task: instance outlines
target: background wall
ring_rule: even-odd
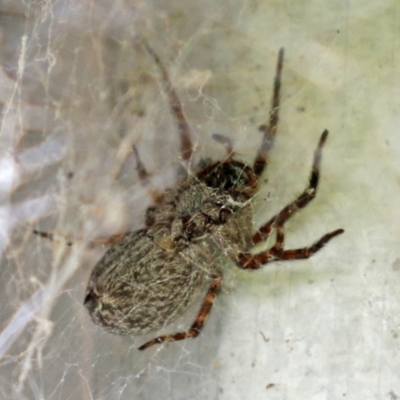
[[[400,55],[400,12],[397,1],[308,1],[226,0],[218,2],[70,0],[31,2],[4,0],[0,3],[0,99],[2,108],[0,160],[0,249],[2,253],[0,284],[0,397],[6,399],[307,399],[399,399],[400,269],[399,157]],[[153,61],[132,39],[139,34],[146,38],[167,67],[194,132],[197,157],[223,157],[224,149],[210,138],[215,131],[233,138],[239,157],[250,162],[260,142],[259,125],[267,120],[278,49],[286,48],[278,137],[255,205],[255,227],[272,216],[305,188],[314,150],[324,128],[331,132],[323,153],[322,176],[317,198],[287,225],[287,248],[306,246],[328,231],[343,227],[346,231],[310,260],[270,264],[260,271],[246,272],[228,264],[224,288],[199,339],[152,347],[143,353],[136,350],[147,338],[118,337],[104,332],[93,325],[82,304],[89,272],[105,250],[86,248],[89,240],[142,226],[144,209],[151,203],[145,188],[139,184],[130,145],[136,143],[146,168],[154,173],[153,186],[159,189],[173,184],[179,163],[178,136]],[[169,331],[189,325],[196,311],[196,303]],[[55,232],[54,243],[32,235],[33,228]]]

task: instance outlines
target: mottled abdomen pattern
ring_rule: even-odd
[[[85,303],[94,322],[110,332],[121,334],[141,334],[161,328],[172,320],[187,307],[188,303],[197,292],[207,278],[206,272],[186,262],[182,256],[171,251],[162,250],[147,234],[145,230],[140,230],[129,234],[117,244],[110,248],[93,270],[88,286],[88,292]]]

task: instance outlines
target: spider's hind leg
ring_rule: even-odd
[[[143,186],[147,186],[149,182],[151,175],[146,169],[143,163],[140,158],[139,154],[135,145],[132,146],[133,151],[136,161],[136,169],[138,173],[140,182]],[[89,247],[93,248],[105,246],[112,245],[118,242],[124,238],[129,232],[124,232],[113,235],[106,238],[99,238],[89,241]],[[56,237],[57,236],[52,233],[41,231],[35,229],[33,232],[34,234],[43,238],[49,239],[51,241],[55,241]],[[160,203],[162,200],[162,196],[157,190],[153,189],[148,189],[148,193],[155,203]],[[70,246],[74,243],[71,241],[67,241],[65,245]]]
[[[35,229],[33,231],[34,234],[43,238],[49,239],[50,241],[54,241],[55,238],[53,233],[43,232],[45,231],[39,231]],[[68,246],[71,246],[72,244],[73,243],[69,241],[65,244]]]
[[[258,151],[253,167],[254,173],[259,177],[263,172],[267,163],[267,155],[273,146],[276,134],[279,116],[280,96],[281,78],[284,56],[284,50],[282,47],[279,52],[274,83],[274,88],[270,113],[269,121],[268,125],[260,125],[259,130],[264,133],[261,145]]]
[[[140,157],[136,147],[134,144],[132,147],[136,162],[136,169],[142,186],[147,187],[149,184],[149,179],[151,175],[146,169]],[[154,203],[160,203],[162,196],[157,190],[153,189],[148,189],[148,193],[152,199]]]
[[[139,350],[144,350],[153,345],[159,343],[170,342],[193,338],[197,337],[200,333],[207,319],[211,309],[212,305],[216,298],[220,290],[222,283],[222,277],[217,275],[212,281],[202,305],[202,306],[196,319],[188,331],[184,332],[180,332],[175,334],[162,336],[156,338],[146,343],[139,347]]]
[[[151,175],[146,169],[143,163],[140,158],[139,154],[135,145],[132,146],[132,147],[136,162],[136,169],[138,173],[139,178],[143,185],[145,185],[146,184],[148,179]]]
[[[120,234],[112,235],[112,236],[105,238],[101,238],[95,239],[89,242],[89,247],[93,248],[105,246],[114,244],[118,242],[123,239],[126,235],[128,233],[122,233]],[[35,229],[33,232],[34,234],[43,238],[49,239],[50,241],[54,241],[56,236],[52,233],[45,232],[43,231],[39,231]],[[67,246],[71,246],[74,242],[68,241],[66,243]]]

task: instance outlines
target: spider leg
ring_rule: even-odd
[[[274,260],[276,260],[276,256],[283,253],[285,235],[283,222],[276,227],[277,234],[276,235],[276,240],[274,246],[267,251],[254,255],[247,253],[239,253],[236,260],[239,264],[239,267],[245,269],[256,269],[260,268],[265,264]],[[267,260],[263,263],[260,261],[262,255],[262,261]]]
[[[107,238],[101,238],[95,239],[89,242],[89,247],[92,248],[101,247],[115,244],[121,240],[126,236],[127,232],[113,235]],[[144,165],[141,160],[135,144],[132,147],[135,156],[136,162],[136,169],[138,172],[139,178],[142,184],[142,185],[146,186],[148,182],[147,181],[151,174],[147,172]],[[33,230],[34,234],[47,239],[54,241],[55,237],[53,233],[44,232],[44,231]],[[158,203],[162,200],[162,195],[155,190],[152,189],[148,191],[151,197],[152,197],[154,202]],[[65,244],[70,247],[74,242],[69,241]]]
[[[136,169],[138,173],[141,184],[145,187],[148,186],[151,175],[146,169],[143,163],[140,158],[139,154],[135,145],[132,146],[133,151],[136,161]],[[154,189],[148,189],[148,193],[153,200],[154,202],[159,204],[162,200],[162,194],[156,190]]]
[[[188,331],[176,333],[176,334],[161,336],[151,340],[139,347],[139,350],[144,350],[151,346],[155,344],[166,342],[170,342],[193,338],[197,337],[200,333],[207,319],[211,309],[212,305],[216,298],[221,287],[223,277],[219,276],[214,278],[205,297],[204,301],[198,315],[196,319]]]
[[[318,251],[333,238],[343,233],[344,229],[339,229],[324,235],[316,242],[310,246],[302,248],[288,250],[284,250],[284,223],[292,216],[302,208],[303,208],[315,197],[320,175],[320,168],[322,153],[322,148],[326,141],[329,132],[326,129],[322,134],[316,150],[315,149],[313,164],[308,186],[302,194],[294,201],[285,207],[282,211],[272,218],[264,225],[260,229],[253,237],[253,243],[257,244],[262,240],[268,237],[275,226],[277,230],[277,235],[275,245],[268,250],[254,255],[250,253],[239,253],[236,260],[241,268],[246,269],[257,269],[271,261],[282,260],[307,259]]]
[[[212,136],[213,139],[222,144],[225,146],[227,153],[227,157],[225,160],[225,162],[230,162],[233,158],[235,154],[233,148],[233,143],[231,139],[223,135],[216,133],[215,132]]]
[[[89,242],[89,247],[93,248],[98,247],[106,246],[107,245],[111,245],[118,242],[123,239],[126,235],[128,233],[121,233],[123,234],[119,234],[113,235],[107,238],[101,238],[93,240]],[[54,241],[55,238],[53,233],[49,233],[41,231],[35,230],[33,230],[33,233],[41,237]],[[65,243],[67,246],[71,246],[74,242],[69,241]]]
[[[149,173],[148,173],[143,163],[140,158],[139,154],[135,145],[132,146],[133,151],[136,161],[136,169],[138,173],[139,177],[139,178],[144,185],[147,183],[147,179],[152,175]]]
[[[117,243],[125,237],[129,232],[125,232],[125,233],[116,234],[111,236],[107,238],[101,238],[95,239],[89,242],[89,245],[91,248],[100,247],[111,245]]]
[[[249,253],[240,253],[238,256],[239,267],[243,269],[258,269],[269,262],[279,260],[290,260],[307,259],[317,252],[327,243],[333,238],[343,233],[344,229],[339,229],[324,235],[316,242],[310,246],[302,248],[287,250],[283,250],[283,240],[284,236],[283,227],[283,222],[278,228],[277,240],[275,245],[267,251],[258,253],[254,255]]]
[[[284,50],[282,47],[279,52],[274,83],[274,88],[269,120],[269,125],[260,125],[259,130],[264,133],[261,146],[256,157],[253,167],[254,173],[259,177],[263,172],[267,163],[267,155],[273,146],[276,134],[279,117],[280,96],[281,78],[284,56]]]
[[[54,234],[52,233],[48,233],[43,231],[39,231],[35,229],[33,232],[34,234],[39,236],[43,238],[49,239],[50,241],[54,241]],[[67,246],[71,246],[72,244],[72,242],[67,242],[66,244]]]
[[[161,78],[165,87],[165,90],[168,96],[172,112],[177,122],[179,131],[180,133],[181,149],[182,158],[186,161],[190,159],[193,153],[193,145],[190,136],[191,129],[184,115],[181,103],[178,96],[171,83],[167,71],[161,61],[153,49],[141,38],[141,44],[145,47],[147,51],[154,60],[158,67],[161,73]]]
[[[270,234],[273,228],[278,225],[285,222],[302,208],[303,208],[315,197],[320,175],[320,168],[322,153],[322,149],[326,141],[329,132],[326,129],[322,134],[317,147],[314,153],[314,157],[311,174],[309,180],[309,185],[299,197],[281,210],[278,214],[271,218],[268,222],[258,229],[257,233],[253,237],[253,243],[256,244],[267,238]]]

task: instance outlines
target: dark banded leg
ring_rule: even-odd
[[[143,163],[140,158],[139,154],[135,145],[132,146],[132,147],[136,162],[136,170],[137,170],[140,181],[140,182],[144,187],[148,187],[149,181],[149,177],[150,179],[151,175],[146,169]],[[158,191],[154,189],[148,189],[148,193],[155,203],[161,203],[162,199],[162,196],[159,191]]]
[[[33,230],[33,232],[34,234],[39,236],[43,238],[49,239],[50,241],[54,241],[54,234],[52,233],[42,232],[44,231]],[[70,241],[69,241],[65,243],[68,246],[70,246],[74,243]]]
[[[123,239],[126,235],[128,233],[121,233],[123,234],[119,234],[113,235],[107,238],[100,238],[89,242],[89,246],[93,248],[111,245],[118,242]],[[33,233],[43,238],[50,239],[48,240],[54,241],[54,234],[36,230],[33,230]],[[69,241],[65,244],[70,247],[73,243],[74,242]]]
[[[101,238],[95,239],[89,242],[89,247],[93,248],[106,246],[114,244],[118,242],[124,238],[127,233],[122,233],[120,234],[113,235],[107,238]],[[146,187],[147,180],[150,175],[146,170],[141,160],[137,151],[136,147],[134,145],[132,146],[136,161],[136,168],[138,172],[139,178],[142,184]],[[53,233],[43,232],[44,231],[33,230],[34,234],[47,239],[54,241],[55,238]],[[149,190],[149,193],[153,200],[157,202],[161,198],[157,191],[153,190]],[[71,246],[74,242],[68,241],[66,243],[67,246]]]
[[[132,146],[132,147],[136,162],[136,169],[138,173],[140,181],[145,185],[147,181],[147,179],[151,176],[147,171],[143,163],[140,158],[139,154],[135,145]]]
[[[161,336],[150,341],[146,343],[139,347],[139,350],[144,350],[153,345],[166,342],[170,342],[193,338],[197,337],[200,333],[207,319],[211,309],[212,305],[216,298],[221,287],[222,281],[222,277],[220,276],[213,279],[205,298],[202,306],[198,315],[196,319],[188,331],[176,333],[176,334]]]
[[[254,173],[259,177],[263,172],[267,162],[267,155],[273,146],[276,134],[279,117],[280,96],[281,78],[284,56],[284,50],[282,47],[279,52],[274,83],[274,88],[270,113],[269,121],[268,125],[260,125],[259,130],[264,133],[261,146],[256,157],[253,167]]]
[[[335,237],[343,233],[344,229],[339,229],[325,235],[312,245],[308,247],[288,250],[283,250],[283,238],[284,240],[283,224],[278,229],[276,244],[272,248],[267,251],[259,253],[254,255],[250,253],[242,253],[238,255],[239,267],[245,269],[259,269],[264,265],[272,261],[283,260],[292,260],[307,259],[317,252],[328,242]]]
[[[185,117],[183,112],[182,105],[179,98],[170,81],[167,71],[163,65],[161,61],[153,49],[142,39],[140,41],[154,60],[158,67],[161,73],[161,78],[163,82],[165,89],[169,99],[171,109],[177,123],[180,135],[181,147],[181,153],[182,157],[186,162],[190,159],[193,153],[193,146],[190,135],[191,130],[189,125]]]
[[[322,149],[326,141],[329,132],[326,129],[322,134],[317,147],[314,153],[314,157],[311,174],[309,180],[309,185],[297,199],[288,205],[259,229],[253,237],[253,243],[256,244],[267,238],[270,234],[273,228],[278,225],[287,221],[291,217],[297,213],[300,209],[305,207],[315,196],[319,181],[320,173],[320,167],[322,155]]]

